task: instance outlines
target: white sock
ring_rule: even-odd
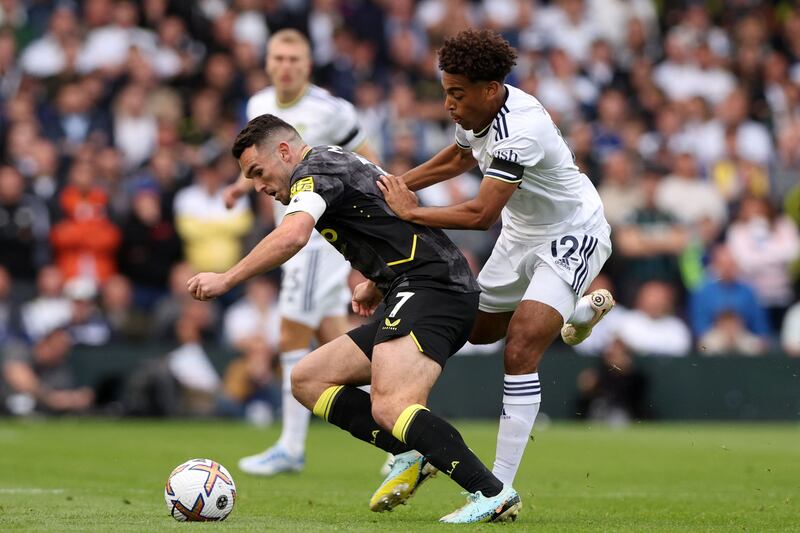
[[[291,390],[291,371],[297,362],[310,352],[307,348],[281,353],[282,377],[282,432],[278,442],[293,456],[301,456],[304,452],[310,416],[310,411],[297,401],[293,396]]]
[[[496,455],[492,473],[505,485],[512,485],[519,466],[539,409],[541,398],[541,391],[538,373],[515,375],[504,375],[503,411],[501,415],[497,440]]]
[[[592,307],[589,298],[584,296],[578,299],[575,309],[567,322],[574,324],[585,324],[591,321],[595,315],[595,311]]]

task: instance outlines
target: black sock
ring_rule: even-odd
[[[503,485],[485,466],[467,446],[459,432],[449,423],[433,414],[421,405],[414,405],[406,409],[397,420],[393,431],[394,435],[425,456],[428,461],[441,471],[450,476],[453,480],[470,493],[480,491],[485,496],[489,497],[497,495],[502,491]]]
[[[335,425],[347,431],[355,437],[394,455],[412,450],[412,448],[397,439],[389,432],[379,426],[372,416],[370,395],[366,392],[355,387],[347,386],[335,386],[330,388],[323,392],[313,409],[314,414]]]

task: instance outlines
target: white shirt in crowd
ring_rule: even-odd
[[[634,352],[644,355],[680,357],[688,354],[692,345],[691,333],[687,325],[677,317],[671,315],[654,318],[639,310],[631,310],[623,314],[618,326],[617,335],[620,340]]]
[[[671,214],[683,224],[695,224],[706,218],[718,224],[724,223],[727,217],[727,210],[724,200],[718,191],[713,185],[698,178],[690,178],[674,175],[669,175],[662,180],[658,187],[656,194],[656,205],[661,209]]]

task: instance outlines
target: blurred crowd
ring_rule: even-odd
[[[246,99],[270,83],[263,68],[266,41],[275,30],[294,26],[309,36],[313,47],[314,82],[353,102],[385,169],[400,175],[454,141],[443,103],[435,50],[446,37],[470,26],[499,30],[520,52],[510,82],[538,97],[548,109],[573,150],[579,166],[598,188],[614,231],[614,254],[594,286],[610,287],[620,303],[580,350],[620,369],[633,354],[664,356],[783,353],[800,357],[800,235],[800,2],[604,0],[145,0],[0,0],[0,344],[3,352],[2,409],[23,413],[33,403],[55,411],[78,411],[93,405],[93,391],[71,385],[67,361],[72,346],[158,340],[179,347],[136,374],[140,388],[169,382],[172,394],[204,394],[210,411],[241,414],[254,400],[270,403],[277,336],[277,273],[254,281],[216,303],[193,301],[184,284],[197,271],[224,271],[273,226],[272,199],[253,195],[226,210],[220,190],[239,173],[228,147],[243,124]],[[477,192],[481,176],[471,173],[420,192],[421,202],[431,206],[460,202]],[[478,270],[494,245],[496,228],[487,232],[451,233]],[[209,362],[203,348],[210,342],[229,347],[238,356],[220,375]],[[600,380],[582,378],[587,395]]]

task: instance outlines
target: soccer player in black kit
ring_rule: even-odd
[[[288,207],[283,222],[252,249],[250,253],[225,273],[200,273],[188,281],[187,288],[200,301],[218,296],[253,276],[277,267],[303,248],[315,228],[369,280],[355,287],[352,308],[362,316],[371,316],[381,302],[386,303],[383,315],[316,349],[297,364],[291,376],[293,395],[316,415],[365,441],[397,456],[391,473],[369,501],[372,511],[387,511],[404,502],[427,476],[442,470],[469,493],[467,505],[440,519],[444,522],[455,523],[514,520],[521,505],[517,491],[502,484],[472,453],[455,427],[425,408],[430,391],[446,361],[466,342],[476,316],[479,288],[465,258],[441,230],[399,220],[389,208],[375,182],[386,172],[363,158],[334,146],[308,147],[293,127],[273,115],[262,115],[249,122],[235,140],[232,151],[246,177],[253,180],[256,191],[273,196]],[[357,387],[371,383],[371,395]]]

